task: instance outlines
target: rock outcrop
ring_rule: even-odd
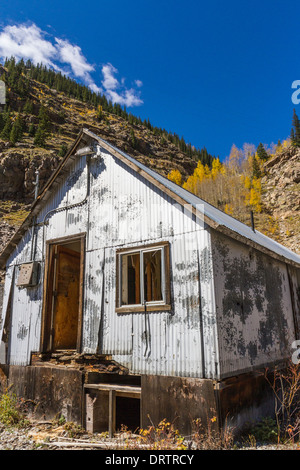
[[[267,161],[265,165],[265,175],[262,179],[262,200],[265,211],[271,215],[276,225],[277,238],[279,242],[296,252],[300,254],[300,148],[295,148],[291,146],[279,154]]]

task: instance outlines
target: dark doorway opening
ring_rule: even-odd
[[[123,397],[116,397],[116,430],[121,430],[122,427],[126,427],[129,431],[136,432],[139,427],[140,429],[140,401],[139,399]]]

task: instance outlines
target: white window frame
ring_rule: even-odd
[[[167,270],[169,270],[169,266],[166,266],[166,259],[168,259],[166,255],[166,250],[169,250],[169,244],[164,243],[164,244],[151,245],[143,247],[132,247],[127,249],[121,250],[117,254],[118,261],[117,263],[118,269],[117,276],[118,276],[116,301],[117,305],[116,310],[120,313],[127,311],[142,311],[146,308],[148,310],[170,310],[169,299],[169,288],[167,285],[170,275],[166,276]],[[140,257],[140,304],[122,304],[122,256],[132,254],[136,254],[138,253]],[[161,250],[161,278],[162,300],[158,301],[145,301],[144,282],[144,253],[156,252]]]

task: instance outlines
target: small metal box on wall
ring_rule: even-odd
[[[19,287],[32,287],[37,285],[38,281],[38,275],[39,263],[37,262],[27,262],[29,263],[25,263],[20,266],[19,274],[16,285]]]

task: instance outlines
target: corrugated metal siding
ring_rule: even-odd
[[[293,306],[293,310],[295,318],[296,339],[300,339],[300,269],[286,265],[287,270],[287,274],[289,281],[290,295],[292,300]]]
[[[10,364],[27,365],[30,361],[31,352],[39,350],[40,332],[41,325],[42,291],[42,276],[39,284],[36,288],[26,289],[21,289],[16,286],[19,269],[17,265],[9,267],[5,285],[5,293],[3,307],[3,315],[9,315],[8,308],[9,297],[13,306],[13,315],[11,315],[9,322],[10,332],[9,343],[8,360]],[[5,320],[4,316],[2,326],[0,333],[0,339],[2,336],[2,330]]]
[[[87,209],[80,206],[57,212],[51,213],[52,209],[62,208],[70,206],[77,203],[81,203],[85,197],[87,189],[87,172],[86,157],[81,157],[76,160],[70,169],[69,172],[53,194],[51,198],[39,215],[37,222],[42,223],[45,218],[50,224],[46,226],[45,233],[45,240],[49,240],[86,231],[87,227]]]
[[[38,286],[27,289],[21,289],[15,285],[20,264],[31,260],[31,230],[28,230],[20,243],[8,261],[8,265],[15,266],[16,276],[13,287],[13,314],[9,348],[9,363],[17,365],[26,365],[30,363],[31,352],[40,350],[42,299],[45,248],[43,244],[44,241],[83,232],[87,230],[87,210],[79,206],[70,210],[66,210],[49,214],[49,225],[36,229],[37,243],[35,255],[35,260],[41,262],[41,278]],[[43,223],[46,214],[54,209],[63,207],[80,202],[84,199],[87,188],[87,176],[86,159],[84,157],[76,160],[65,178],[52,194],[51,200],[47,202],[37,218],[37,223]],[[91,326],[91,315],[87,316],[88,327]],[[4,292],[9,292],[6,286]],[[93,334],[94,328],[88,334]]]
[[[206,229],[198,232],[199,262],[200,284],[201,319],[203,341],[202,345],[203,351],[203,359],[204,377],[209,378],[219,378],[220,373],[219,366],[219,357],[218,334],[216,311],[215,286],[215,276],[214,271],[210,230]]]
[[[130,368],[133,373],[137,373],[202,377],[204,361],[207,374],[214,368],[208,364],[216,343],[210,338],[215,333],[209,333],[209,349],[204,358],[202,341],[200,289],[204,288],[201,301],[205,304],[205,319],[210,313],[208,288],[198,276],[202,269],[201,253],[204,248],[209,249],[209,233],[182,207],[108,152],[102,151],[100,157],[91,160],[90,196],[86,204],[71,210],[51,213],[44,235],[42,226],[38,228],[36,259],[41,261],[44,255],[43,240],[54,239],[83,232],[87,232],[86,247],[82,346],[84,352],[112,354],[115,360]],[[173,307],[172,312],[155,312],[148,315],[145,322],[145,313],[115,314],[116,249],[161,241],[169,241],[172,278],[172,289]],[[38,349],[40,336],[40,291],[36,290],[36,301],[32,302],[24,290],[16,289],[14,307],[14,321],[11,348],[11,362],[24,364],[29,361],[30,351]],[[87,180],[86,158],[78,159],[38,216],[38,222],[42,222],[48,211],[79,202],[85,197]],[[32,235],[28,232],[17,252],[12,255],[10,262],[18,264],[29,260]],[[209,329],[209,322],[204,322],[207,334]],[[34,326],[34,333],[29,332]]]
[[[218,234],[213,233],[213,258],[217,311],[220,376],[225,377],[238,373],[243,373],[283,359],[291,357],[291,346],[295,336],[295,329],[289,283],[285,264]]]
[[[203,375],[202,364],[201,329],[200,320],[199,272],[198,265],[198,249],[196,243],[187,249],[185,237],[181,236],[169,239],[171,250],[171,268],[173,280],[173,307],[172,312],[144,312],[125,315],[127,323],[127,330],[119,322],[118,315],[111,310],[109,314],[114,316],[115,331],[111,331],[110,337],[116,334],[128,340],[132,335],[132,344],[127,343],[128,349],[123,353],[129,355],[131,347],[132,353],[126,365],[135,373],[198,377]],[[122,356],[118,354],[114,357],[122,363]]]
[[[202,376],[202,355],[200,317],[199,273],[198,256],[199,252],[197,232],[203,229],[169,197],[150,184],[123,163],[113,157],[106,151],[101,151],[102,160],[93,162],[91,170],[93,175],[91,187],[90,214],[90,225],[93,229],[89,235],[89,250],[93,251],[100,244],[106,244],[104,276],[105,287],[102,347],[102,353],[113,354],[114,359],[129,367],[132,372],[171,375]],[[171,264],[174,306],[173,312],[157,312],[149,314],[145,317],[145,313],[119,314],[115,313],[116,255],[116,248],[124,246],[137,246],[158,241],[170,241],[171,251]]]
[[[105,248],[105,255],[104,282],[103,322],[102,339],[102,352],[106,354],[126,355],[132,353],[132,314],[127,314],[117,315],[115,311],[115,299],[116,293],[115,289],[116,279],[116,267],[115,248]]]
[[[5,279],[3,297],[2,310],[0,313],[0,341],[1,343],[3,332],[3,330],[7,313],[8,304],[11,291],[13,287],[14,269],[16,268],[13,266],[11,266],[7,268]]]
[[[103,290],[104,286],[103,282],[104,268],[104,249],[96,250],[90,252],[86,252],[84,291],[84,297],[82,346],[84,353],[96,353],[101,346],[99,332],[101,325],[103,302]]]
[[[37,288],[31,289],[21,289],[15,286],[14,287],[12,300],[14,307],[14,313],[12,317],[10,337],[9,360],[10,364],[23,365],[27,365],[30,361],[31,351],[38,351],[39,349],[40,332],[41,324],[41,304],[42,290],[41,285]]]

